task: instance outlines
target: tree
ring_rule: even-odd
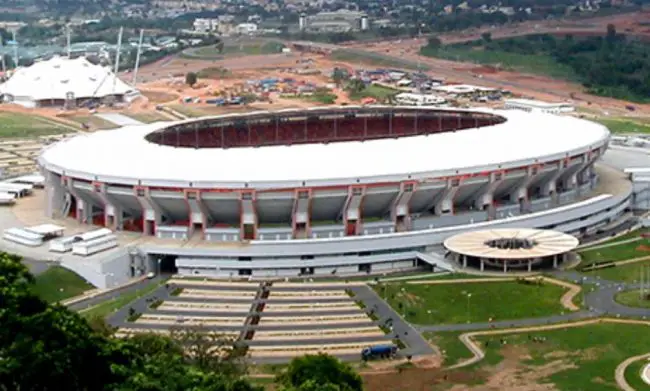
[[[102,333],[95,332],[81,316],[58,304],[50,305],[35,295],[32,286],[34,279],[18,256],[0,253],[0,346],[0,390],[50,390],[54,389],[84,391],[181,391],[190,390],[213,391],[263,391],[258,387],[252,386],[242,375],[241,368],[231,362],[232,355],[219,356],[223,351],[210,351],[203,345],[199,348],[192,347],[205,343],[218,343],[211,337],[195,336],[194,331],[185,333],[189,337],[176,339],[160,335],[142,335],[125,339],[118,339],[107,336],[110,330],[105,328]],[[226,347],[229,342],[222,342],[220,346]],[[190,343],[190,352],[186,348],[185,343]]]
[[[609,43],[614,43],[617,39],[617,34],[616,27],[612,24],[608,24],[607,27],[607,31],[605,40]]]
[[[435,37],[430,37],[427,42],[427,47],[431,49],[435,50],[439,49],[442,45],[442,41],[437,37],[433,36]]]
[[[217,44],[216,42],[215,47],[219,53],[220,54],[222,54],[224,50],[225,44],[224,46],[224,42],[220,39],[218,39]]]
[[[186,75],[185,80],[186,84],[192,87],[197,83],[198,79],[197,74],[193,72],[188,72]]]
[[[339,87],[343,84],[343,82],[349,79],[349,74],[343,69],[337,67],[333,69],[332,78],[335,84]]]
[[[344,363],[332,356],[321,353],[317,355],[308,355],[296,358],[292,360],[286,370],[276,377],[276,382],[283,387],[285,391],[363,391],[363,383],[361,378],[350,365]]]
[[[481,34],[481,39],[486,43],[490,43],[492,41],[492,37],[490,32],[485,32]]]

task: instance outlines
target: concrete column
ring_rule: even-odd
[[[309,238],[311,235],[310,212],[311,202],[311,196],[312,192],[311,189],[299,189],[295,191],[292,218],[292,222],[293,238]]]
[[[62,218],[67,216],[66,205],[66,187],[64,184],[64,178],[57,175],[49,171],[43,170],[43,175],[45,178],[45,195],[46,199],[45,208],[45,213],[48,218]]]
[[[483,272],[485,267],[484,268],[485,264],[484,266],[484,260],[482,257],[480,260],[480,271]]]
[[[467,256],[465,255],[461,255],[463,268],[467,268]]]
[[[553,256],[553,267],[554,269],[558,267],[558,255],[554,255],[556,256]]]
[[[362,213],[361,209],[362,203],[365,193],[365,186],[350,186],[348,192],[348,197],[341,213],[343,222],[344,223],[346,236],[352,236],[357,235],[361,232],[362,222]]]
[[[201,192],[198,190],[184,190],[184,196],[188,206],[189,212],[189,236],[191,237],[194,233],[195,225],[200,223],[201,229],[201,238],[205,239],[205,230],[208,225],[209,212],[201,200]]]
[[[76,218],[78,222],[85,224],[92,224],[92,202],[81,196],[81,193],[74,188],[73,184],[74,180],[71,178],[67,178],[67,187],[68,191],[71,195],[75,197],[76,203]]]
[[[491,172],[489,175],[488,183],[481,187],[476,198],[474,200],[474,207],[478,210],[486,209],[489,220],[494,219],[496,210],[494,206],[494,193],[497,188],[503,181],[504,172]]]
[[[436,215],[441,215],[447,213],[454,214],[454,198],[460,187],[462,182],[460,178],[448,178],[446,181],[446,186],[438,200],[434,206],[434,211]]]
[[[162,208],[154,201],[150,195],[150,190],[148,187],[140,186],[134,186],[134,194],[138,200],[142,208],[143,232],[146,235],[155,235],[156,231],[156,227],[162,223]]]
[[[557,162],[557,168],[542,186],[541,189],[542,196],[551,198],[552,203],[557,203],[558,199],[557,194],[557,182],[558,180],[564,172],[564,161]]]
[[[507,263],[504,259],[503,261],[503,272],[506,273],[507,273]]]
[[[123,230],[123,225],[124,211],[121,205],[112,197],[107,192],[107,187],[105,183],[98,182],[94,182],[93,187],[104,203],[104,219],[106,227],[116,230]]]
[[[529,190],[530,186],[533,182],[539,175],[540,167],[534,166],[528,166],[526,170],[526,174],[512,190],[509,195],[510,200],[520,202],[520,212],[525,213],[530,212],[530,203]]]
[[[240,236],[241,240],[253,240],[257,238],[258,219],[255,207],[255,201],[256,195],[254,190],[248,190],[246,191],[242,191],[240,195]]]
[[[529,259],[527,262],[527,267],[529,274],[532,270],[532,260]]]
[[[409,204],[418,182],[402,182],[400,185],[400,190],[391,207],[391,218],[395,225],[395,232],[399,232],[410,228],[410,219]],[[398,220],[402,220],[402,226],[398,225]]]

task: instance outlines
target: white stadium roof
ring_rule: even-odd
[[[117,78],[110,69],[91,63],[83,57],[72,59],[64,57],[54,57],[48,60],[37,62],[27,68],[20,68],[4,83],[0,85],[0,93],[17,97],[25,97],[35,101],[55,99],[66,99],[68,93],[73,93],[75,98],[100,98],[112,95],[123,95],[135,89]]]
[[[531,160],[539,158],[540,162],[557,160],[601,147],[609,139],[609,131],[604,125],[576,118],[510,110],[512,111],[489,111],[507,118],[506,122],[496,125],[437,134],[365,141],[236,148],[178,148],[151,143],[144,138],[150,132],[171,125],[162,123],[127,127],[81,135],[53,144],[42,153],[39,161],[46,169],[74,177],[111,183],[137,184],[141,180],[143,185],[189,186],[187,182],[193,182],[195,187],[243,188],[247,184],[252,187],[269,188],[280,186],[292,186],[286,181],[306,182],[303,186],[336,185],[344,182],[357,183],[404,180],[408,174],[414,179],[424,179],[470,172],[474,172],[532,164]]]

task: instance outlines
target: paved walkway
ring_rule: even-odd
[[[650,358],[650,352],[645,354],[631,357],[625,360],[618,365],[615,371],[615,379],[617,384],[622,390],[627,391],[636,391],[636,389],[629,385],[629,384],[625,378],[625,374],[627,367],[636,361],[645,359]]]
[[[123,114],[117,113],[98,113],[94,115],[104,120],[115,124],[121,126],[143,125],[143,123],[134,119]]]

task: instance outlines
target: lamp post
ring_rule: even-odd
[[[472,295],[471,293],[467,293],[467,323],[470,323],[470,299]]]

